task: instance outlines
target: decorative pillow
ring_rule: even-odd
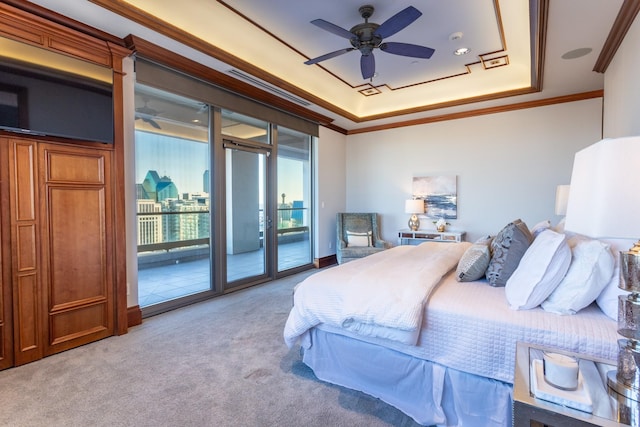
[[[533,226],[530,230],[531,233],[534,238],[543,231],[547,229],[551,228],[551,223],[549,220],[545,220],[540,222]]]
[[[618,320],[618,295],[627,295],[629,292],[619,288],[620,274],[620,258],[617,250],[612,250],[612,254],[614,259],[614,267],[611,279],[606,285],[600,295],[596,298],[596,302],[600,309],[610,318],[614,320]]]
[[[478,240],[467,249],[459,261],[456,271],[456,279],[460,282],[467,282],[477,280],[484,276],[490,261],[490,254],[489,245],[493,237],[487,236]]]
[[[505,288],[505,295],[511,308],[517,310],[530,309],[538,306],[551,294],[561,281],[567,272],[571,262],[571,251],[564,235],[550,230],[545,230],[535,239],[522,258],[519,265],[507,281]]]
[[[372,246],[372,231],[364,232],[354,232],[346,231],[347,239],[347,247],[368,247]]]
[[[491,258],[489,265],[486,272],[486,277],[490,285],[495,286],[505,286],[506,282],[516,269],[523,255],[534,239],[525,223],[518,219],[504,227],[495,237],[490,244]]]
[[[586,239],[570,239],[569,243],[572,253],[572,260],[568,271],[558,286],[541,305],[544,310],[559,314],[574,314],[595,301],[612,277],[615,262],[609,245],[597,240]]]

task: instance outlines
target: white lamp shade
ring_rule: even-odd
[[[567,210],[565,229],[571,231],[595,238],[636,239],[640,237],[640,136],[612,139],[604,139],[576,153],[574,160]]]
[[[555,210],[555,214],[562,216],[566,215],[567,211],[567,206],[568,202],[570,185],[558,185],[556,191]]]
[[[424,213],[424,200],[413,199],[411,200],[406,200],[405,203],[405,213],[413,214]]]

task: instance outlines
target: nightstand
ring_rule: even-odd
[[[455,242],[462,242],[465,234],[465,231],[454,230],[442,232],[425,230],[420,230],[414,231],[407,229],[398,231],[398,245],[416,245],[428,241]]]
[[[630,425],[623,422],[629,415],[629,409],[624,402],[619,402],[617,393],[609,390],[607,383],[607,372],[616,369],[615,361],[602,360],[584,356],[579,354],[523,343],[517,343],[515,372],[513,396],[513,427],[527,426],[538,427],[547,426],[551,427],[572,426],[598,426],[609,427]],[[531,386],[532,364],[533,360],[541,361],[544,351],[568,355],[578,359],[581,375],[592,402],[593,409],[591,413],[584,412],[544,400],[535,397]],[[637,411],[637,407],[631,412]]]

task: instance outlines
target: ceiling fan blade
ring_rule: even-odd
[[[354,34],[347,30],[329,22],[322,19],[316,19],[310,22],[323,29],[341,37],[348,39],[354,38]]]
[[[382,51],[393,54],[398,55],[421,58],[429,59],[433,54],[435,50],[431,48],[412,44],[405,43],[391,42],[385,42],[387,43],[382,43],[379,47]]]
[[[376,35],[384,39],[400,31],[413,22],[423,14],[413,6],[409,6],[395,15],[388,19],[379,26],[374,33]]]
[[[160,125],[155,121],[152,119],[144,119],[142,120],[148,123],[153,127],[157,129],[161,129]]]
[[[349,52],[356,49],[352,47],[350,48],[346,48],[336,51],[325,54],[316,58],[314,58],[304,62],[305,64],[310,65],[329,59],[330,59],[348,52]]]
[[[360,63],[361,63],[361,70],[362,76],[364,80],[370,79],[374,76],[375,70],[375,59],[373,53],[368,54],[370,55],[362,55]]]

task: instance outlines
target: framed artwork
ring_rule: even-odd
[[[425,213],[428,218],[432,218],[457,219],[457,175],[440,175],[436,176],[414,177],[412,190],[414,198],[425,200]]]
[[[26,88],[23,87],[0,84],[0,126],[28,129],[27,118],[27,97]]]

